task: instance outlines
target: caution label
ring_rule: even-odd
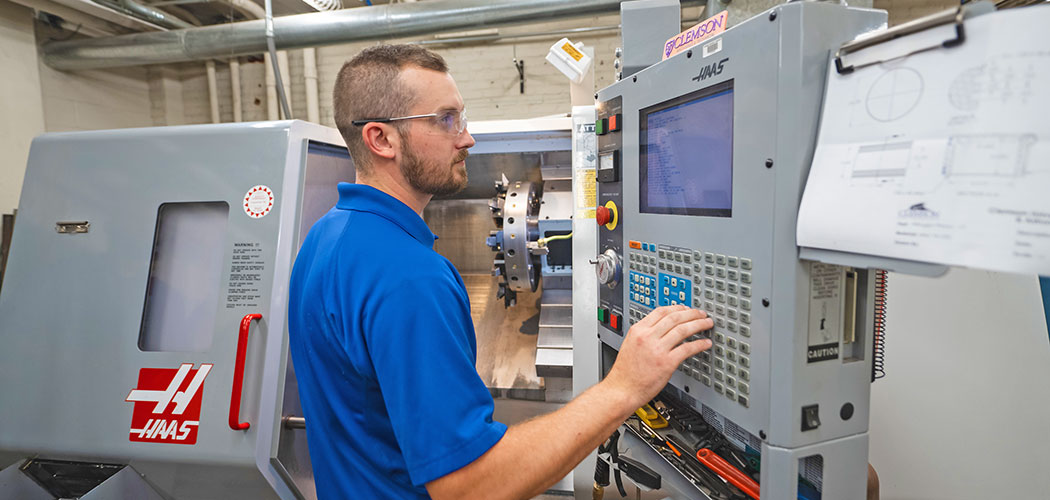
[[[843,285],[845,277],[845,268],[838,266],[820,263],[813,263],[810,268],[810,287],[807,362],[811,363],[839,358],[840,341],[842,328]]]
[[[579,61],[583,58],[583,54],[573,46],[569,43],[562,44],[562,50],[577,61]]]

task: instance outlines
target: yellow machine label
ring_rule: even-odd
[[[593,209],[596,205],[596,169],[587,169],[580,171],[579,194],[577,198],[578,202],[577,208],[589,208]]]
[[[583,57],[583,54],[580,52],[573,46],[569,43],[565,43],[561,48],[571,57],[573,57],[576,61],[580,61]]]

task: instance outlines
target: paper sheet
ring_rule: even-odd
[[[967,40],[957,48],[932,50],[839,75],[831,64],[818,144],[799,214],[797,241],[800,246],[975,268],[1050,275],[1050,30],[1050,6],[1005,10],[965,20]]]

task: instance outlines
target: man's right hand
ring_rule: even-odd
[[[622,343],[617,359],[604,380],[631,398],[633,407],[640,407],[657,395],[666,385],[674,372],[684,360],[712,347],[712,341],[708,339],[685,342],[690,336],[715,326],[705,312],[691,309],[681,305],[658,307],[630,328]]]
[[[510,427],[502,439],[474,462],[426,484],[427,491],[435,500],[475,498],[493,499],[510,498],[531,498],[542,493],[566,474],[610,435],[629,415],[656,395],[666,384],[677,367],[686,359],[712,346],[709,339],[682,343],[690,336],[713,327],[713,322],[704,312],[687,309],[683,306],[671,306],[657,309],[633,326],[626,335],[616,362],[603,381],[587,390],[556,411]]]

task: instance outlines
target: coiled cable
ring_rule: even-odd
[[[887,309],[888,283],[887,270],[875,270],[875,283],[873,352],[872,373],[871,378],[872,382],[885,376],[885,334]]]

